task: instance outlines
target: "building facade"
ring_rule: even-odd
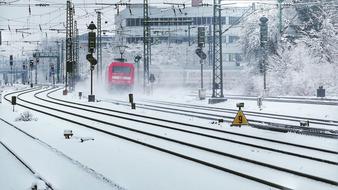
[[[212,41],[213,7],[211,6],[203,7],[196,6],[192,7],[168,7],[164,8],[154,7],[149,7],[149,12],[152,43],[161,43],[165,42],[170,43],[176,43],[189,42],[190,45],[196,44],[197,38],[197,28],[201,26],[206,27],[206,34],[207,38],[206,43],[206,50]],[[222,10],[222,17],[221,21],[223,25],[223,31],[235,23],[235,25],[223,35],[223,58],[225,62],[230,62],[238,66],[242,60],[241,52],[241,48],[237,42],[239,39],[240,28],[238,24],[238,20],[241,16],[248,8],[246,7],[229,7]],[[137,43],[143,41],[143,6],[139,5],[135,5],[128,7],[115,16],[115,23],[117,30],[124,30],[121,33],[127,43]]]

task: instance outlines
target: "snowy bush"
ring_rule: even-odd
[[[42,180],[38,180],[35,182],[33,182],[30,188],[30,190],[47,190],[49,189],[45,183],[45,182],[42,181]]]
[[[24,122],[29,121],[37,121],[37,118],[34,118],[31,112],[27,111],[20,113],[20,116],[15,119],[15,121],[26,121]]]

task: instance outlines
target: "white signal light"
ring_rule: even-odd
[[[113,79],[117,80],[121,78],[120,76],[112,76],[112,80]]]
[[[122,79],[125,80],[131,80],[131,77],[127,76],[123,76]]]

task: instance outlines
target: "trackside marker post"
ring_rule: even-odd
[[[231,125],[232,126],[237,126],[241,127],[241,125],[249,125],[248,122],[248,121],[243,112],[241,109],[243,106],[244,108],[244,103],[237,103],[237,108],[238,106],[239,110],[236,115]]]
[[[14,107],[16,104],[16,96],[12,96],[11,98],[11,102],[13,106],[13,113],[14,111]]]

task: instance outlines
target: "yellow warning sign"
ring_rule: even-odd
[[[243,112],[241,111],[243,110],[239,110],[235,118],[234,119],[234,120],[231,125],[231,126],[235,126],[248,125],[248,122]]]

